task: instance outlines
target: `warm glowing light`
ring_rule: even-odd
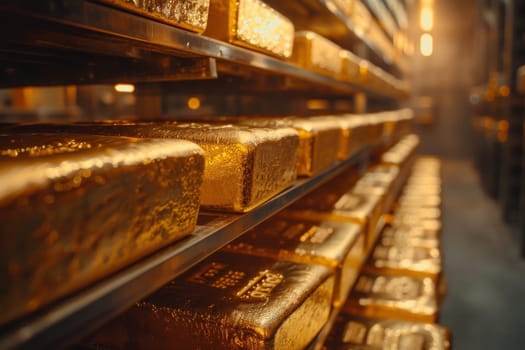
[[[311,99],[307,101],[307,108],[311,110],[315,110],[326,109],[329,107],[328,101],[319,99]]]
[[[423,56],[431,56],[433,52],[433,37],[429,33],[425,33],[421,35],[420,40],[420,51]]]
[[[200,108],[201,102],[199,98],[195,97],[192,97],[188,99],[187,104],[188,108],[195,110]]]
[[[425,6],[421,8],[420,21],[420,25],[421,29],[425,31],[429,31],[433,29],[434,22],[433,17],[433,8],[429,6]]]
[[[135,86],[132,84],[115,84],[114,87],[115,91],[125,93],[133,93],[135,90]]]
[[[499,91],[500,95],[505,97],[510,95],[510,90],[509,86],[505,85],[501,85],[503,86],[500,86]]]

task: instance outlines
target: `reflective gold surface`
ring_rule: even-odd
[[[142,140],[129,138],[77,135],[20,134],[11,136],[0,136],[0,180],[3,185],[0,189],[1,260],[6,269],[0,281],[6,288],[0,297],[1,310],[0,323],[39,308],[43,305],[87,284],[191,232],[195,226],[199,205],[199,196],[204,164],[202,149],[190,142],[175,140]]]
[[[145,138],[182,139],[194,142],[205,150],[205,167],[201,193],[201,206],[213,210],[244,212],[257,206],[291,185],[296,177],[296,156],[299,139],[296,131],[289,127],[271,128],[225,125],[213,125],[201,123],[147,122],[114,122],[94,123],[54,126],[54,130],[66,130],[96,134],[126,136]],[[36,125],[30,128],[35,129],[40,126]]]
[[[450,332],[445,328],[435,324],[404,321],[392,319],[367,318],[352,314],[340,313],[325,345],[326,349],[335,350],[348,350],[352,349],[371,350],[385,349],[392,350],[445,350],[450,349],[451,344],[450,337]]]
[[[402,165],[407,162],[408,158],[412,156],[419,144],[419,137],[414,134],[406,136],[390,149],[381,156],[381,162],[385,164]]]
[[[341,69],[339,78],[344,81],[355,83],[359,83],[360,79],[360,70],[359,63],[361,59],[348,50],[340,50],[341,65]]]
[[[380,240],[373,250],[366,265],[378,270],[384,270],[388,272],[394,271],[409,274],[407,275],[426,276],[431,277],[437,281],[441,272],[441,266],[442,262],[439,248],[433,247],[412,246],[398,241],[396,245],[384,244],[385,243],[390,243],[389,240],[384,241]]]
[[[304,68],[320,72],[337,78],[341,75],[342,62],[340,58],[340,53],[341,49],[339,46],[325,38],[311,31],[300,31],[295,33],[294,50],[291,58],[293,62]]]
[[[237,122],[242,125],[247,125],[255,127],[291,127],[297,130],[299,134],[299,143],[297,151],[297,173],[301,176],[310,176],[328,167],[336,162],[340,145],[341,131],[340,125],[332,120],[319,117],[317,118],[293,118],[242,118]]]
[[[246,255],[220,252],[213,255],[126,312],[117,322],[124,323],[130,337],[120,347],[139,349],[171,349],[176,348],[191,349],[202,348],[225,349],[302,349],[311,341],[327,320],[330,312],[333,284],[333,279],[328,268],[316,265],[305,265]]]
[[[276,259],[304,263],[320,264],[329,267],[335,271],[335,279],[334,304],[339,305],[346,297],[348,292],[356,277],[364,254],[363,235],[360,225],[351,223],[324,221],[310,221],[288,218],[286,211],[277,217],[266,222],[249,231],[239,238],[226,246],[225,250],[246,254],[271,257]]]
[[[295,28],[292,22],[287,18],[260,0],[216,0],[211,2],[209,26],[205,34],[217,39],[230,42],[234,44],[258,50],[281,57],[287,58],[291,56],[293,48]]]
[[[197,32],[203,32],[207,24],[210,4],[210,0],[97,0],[97,1],[121,8],[157,19],[182,28]]]
[[[435,322],[438,314],[438,304],[436,298],[436,286],[431,278],[419,278],[404,276],[391,276],[367,273],[363,272],[360,275],[344,307],[347,311],[368,317],[375,317],[386,318],[391,317],[404,320],[426,322]]]
[[[351,190],[337,198],[334,204],[333,197],[329,195],[324,198],[321,196],[306,197],[304,201],[301,201],[294,205],[288,215],[308,220],[317,219],[359,223],[363,228],[365,235],[365,246],[367,250],[370,247],[376,236],[377,226],[382,214],[383,204],[381,196],[371,194],[355,193]]]

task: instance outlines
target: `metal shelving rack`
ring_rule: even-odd
[[[291,96],[298,93],[310,96],[351,99],[357,92],[380,100],[396,101],[394,97],[381,94],[355,83],[341,81],[329,76],[304,69],[292,63],[193,33],[144,17],[95,2],[76,0],[13,1],[0,4],[0,87],[33,86],[129,82],[146,84],[172,82],[180,89],[206,91],[232,88],[231,79],[235,78],[235,90],[242,92],[268,92],[283,91]],[[242,234],[350,167],[366,164],[375,151],[385,146],[381,143],[363,149],[351,157],[310,178],[300,179],[290,188],[249,213],[238,215],[211,213],[200,213],[198,227],[193,234],[87,288],[61,300],[0,330],[0,348],[45,348],[66,345],[92,331]],[[321,33],[345,47],[359,39],[383,60],[382,52],[361,33],[356,33],[350,20],[329,0],[308,0],[300,3],[303,8],[317,11],[316,26],[336,26],[339,30]],[[397,70],[391,61],[385,60],[380,63]],[[280,1],[282,7],[293,2]]]

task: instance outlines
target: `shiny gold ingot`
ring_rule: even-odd
[[[337,159],[344,160],[348,158],[364,146],[364,141],[359,145],[359,130],[363,129],[357,121],[339,116],[321,116],[319,117],[314,117],[309,119],[309,121],[328,125],[332,124],[331,129],[338,129],[340,134],[339,137],[339,144],[337,154]],[[352,142],[354,131],[356,131],[356,142]]]
[[[365,270],[381,273],[389,273],[404,274],[408,276],[423,277],[429,277],[436,281],[438,280],[441,273],[441,266],[442,262],[439,248],[434,247],[432,248],[409,245],[410,241],[400,242],[400,240],[394,242],[386,240],[386,243],[394,243],[393,245],[389,244],[385,245],[381,238],[378,243],[374,248],[365,266]]]
[[[325,344],[326,349],[335,350],[348,350],[352,349],[369,350],[389,349],[390,350],[449,350],[451,346],[450,333],[447,329],[441,326],[429,323],[411,322],[392,319],[370,318],[363,317],[356,314],[346,313],[343,312],[338,315],[337,319]]]
[[[340,54],[341,49],[339,46],[325,38],[313,32],[307,31],[295,32],[294,50],[291,59],[293,62],[304,68],[322,73],[331,76],[335,78],[340,77],[342,65],[341,63]]]
[[[399,198],[398,203],[398,208],[439,208],[441,205],[441,197],[437,195],[418,195],[420,196],[412,195],[408,195],[404,194]]]
[[[340,53],[341,65],[341,69],[339,79],[343,81],[359,84],[360,80],[360,63],[361,59],[348,50],[341,50]]]
[[[439,248],[440,245],[439,238],[435,231],[427,231],[422,228],[404,226],[396,227],[386,226],[381,234],[380,241],[383,246],[407,246],[429,248]]]
[[[195,32],[201,33],[206,29],[210,7],[210,0],[97,0],[97,1],[127,10],[145,16],[150,17],[163,22]]]
[[[106,122],[52,126],[55,131],[70,131],[96,134],[125,136],[145,138],[182,139],[197,143],[205,151],[205,167],[201,193],[201,206],[211,210],[246,212],[259,205],[291,185],[296,178],[296,155],[299,142],[297,132],[291,128],[270,128],[224,125],[213,125],[198,123],[154,122],[127,122]],[[49,127],[34,125],[28,129]]]
[[[295,217],[307,220],[336,220],[346,222],[354,222],[362,225],[365,236],[365,249],[370,248],[377,235],[377,228],[380,221],[384,205],[381,196],[370,194],[356,193],[351,190],[337,198],[334,204],[333,195],[329,194],[324,202],[322,196],[318,195],[307,197],[304,200],[297,203],[288,211],[289,215]]]
[[[295,29],[293,23],[287,18],[260,0],[218,0],[211,1],[210,10],[210,17],[205,35],[237,45],[265,52],[279,57],[288,58],[292,55]]]
[[[441,232],[442,225],[440,220],[430,219],[421,219],[416,217],[410,216],[394,216],[393,220],[390,223],[395,227],[409,227],[414,228],[421,229],[430,234],[439,235]]]
[[[2,184],[0,194],[1,258],[5,273],[0,276],[0,284],[6,288],[0,297],[1,323],[32,311],[117,270],[149,253],[190,233],[195,227],[199,206],[199,193],[204,167],[203,151],[195,144],[180,140],[154,140],[78,135],[19,134],[10,136],[0,136],[0,180]]]
[[[341,136],[341,132],[340,125],[332,120],[326,120],[318,117],[316,118],[245,118],[238,121],[242,125],[247,125],[255,127],[290,127],[295,129],[299,135],[299,143],[297,151],[297,174],[301,176],[310,176],[323,170],[337,162]]]
[[[360,225],[353,223],[322,221],[310,221],[288,218],[286,211],[278,216],[249,231],[233,242],[226,246],[225,250],[246,254],[271,257],[276,259],[301,263],[318,264],[326,266],[335,272],[334,306],[342,305],[359,271],[364,253],[364,238]]]
[[[334,278],[327,267],[316,265],[300,264],[253,256],[228,253],[223,251],[213,255],[129,310],[105,331],[111,333],[116,324],[127,329],[128,338],[124,344],[111,344],[118,348],[149,349],[259,349],[301,349],[306,347],[327,321],[330,313]],[[100,343],[100,335],[91,341]]]
[[[423,219],[435,219],[437,220],[441,218],[441,210],[438,208],[411,208],[399,207],[395,214],[399,216],[412,216],[417,217]]]
[[[413,134],[404,137],[397,143],[381,156],[381,164],[395,165],[400,167],[400,178],[403,180],[407,178],[412,168],[412,164],[413,164],[416,158],[416,152],[419,145],[419,137]]]
[[[370,137],[370,125],[365,115],[358,115],[347,114],[336,117],[341,120],[343,136],[341,139],[339,155],[340,159],[346,159],[354,155],[360,150],[369,145],[373,144],[373,140]]]
[[[367,317],[390,318],[419,322],[435,322],[438,315],[438,304],[436,294],[436,283],[430,278],[426,277],[422,278],[418,278],[406,276],[391,276],[362,272],[358,278],[349,297],[344,307],[345,311],[358,314]]]

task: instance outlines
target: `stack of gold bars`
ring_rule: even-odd
[[[415,158],[415,145],[410,153],[398,145],[413,144],[414,135],[408,135],[387,152],[399,152],[398,172],[389,169],[394,165],[379,163],[360,176],[352,169],[342,174],[289,208],[251,230],[171,282],[86,339],[87,346],[117,349],[170,349],[174,347],[192,349],[290,349],[321,348],[320,335],[325,333],[325,349],[450,349],[449,332],[436,324],[442,295],[441,255],[439,249],[439,229],[432,231],[426,221],[440,222],[440,162],[433,158]],[[407,184],[391,206],[393,212],[384,216],[385,203],[399,182]],[[359,185],[360,191],[355,188],[360,180],[373,175],[383,180]],[[368,184],[371,189],[383,187],[383,192],[367,195],[363,189]],[[409,173],[405,168],[412,169],[410,177],[399,178],[400,174]]]
[[[390,97],[406,96],[409,88],[399,80],[375,65],[356,56],[324,36],[309,30],[296,31],[293,21],[261,0],[96,0],[102,4],[111,6],[117,9],[130,12],[208,37],[287,61],[304,69],[328,76],[336,80],[348,83],[353,83]],[[395,58],[394,46],[384,33],[362,1],[354,0],[338,0],[336,5],[348,19],[354,23],[355,31],[370,38],[374,46],[379,48],[391,60]],[[297,16],[305,16],[303,12],[299,10]]]
[[[440,191],[439,162],[431,158],[415,159],[419,138],[409,133],[410,111],[400,110],[366,115],[350,115],[281,119],[217,118],[216,122],[160,121],[108,121],[73,124],[2,125],[0,140],[0,176],[6,185],[0,196],[3,258],[8,269],[1,282],[9,288],[0,300],[4,310],[0,322],[7,323],[87,286],[162,247],[190,234],[195,228],[199,208],[230,212],[247,212],[295,183],[295,177],[315,174],[369,146],[392,145],[365,171],[352,167],[281,212],[252,229],[127,311],[120,317],[83,341],[91,348],[127,348],[300,349],[312,346],[340,312],[333,332],[328,341],[329,348],[355,344],[417,344],[448,344],[447,332],[434,325],[439,309],[438,291],[443,290],[439,244],[440,216]],[[396,198],[406,181],[402,196]],[[394,214],[384,216],[394,207]]]

